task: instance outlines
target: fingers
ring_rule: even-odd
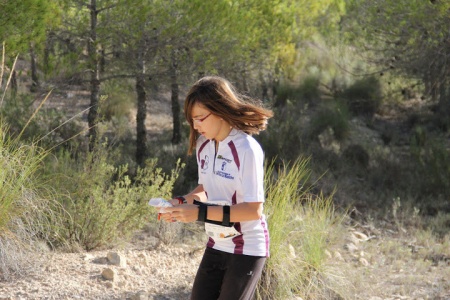
[[[158,216],[158,220],[162,220],[168,222],[175,222],[176,220],[177,219],[173,217],[171,213],[159,213]]]

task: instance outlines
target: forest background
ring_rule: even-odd
[[[415,233],[416,248],[431,241],[439,248],[428,247],[421,257],[439,257],[438,261],[449,261],[450,195],[450,2],[442,0],[424,1],[402,0],[353,1],[349,0],[292,1],[282,0],[216,1],[54,0],[0,1],[0,40],[4,42],[0,78],[0,247],[0,275],[5,281],[22,272],[25,259],[40,240],[56,251],[88,251],[115,246],[143,227],[153,212],[147,205],[148,198],[181,195],[196,185],[196,159],[186,155],[188,128],[182,112],[183,98],[190,85],[203,75],[219,75],[229,79],[241,92],[258,98],[276,113],[267,130],[256,137],[265,150],[268,167],[267,178],[268,213],[280,229],[295,224],[302,228],[309,212],[325,213],[324,228],[312,232],[319,241],[311,252],[318,255],[318,261],[306,257],[305,233],[299,237],[298,251],[303,253],[302,284],[294,279],[283,289],[280,275],[268,267],[258,297],[283,300],[282,294],[295,294],[311,299],[344,293],[325,280],[313,281],[324,276],[320,269],[335,226],[354,226],[368,223],[395,231]],[[274,248],[286,246],[283,232],[274,234]],[[154,223],[155,236],[172,229]],[[281,254],[271,260],[279,267]],[[305,285],[314,290],[305,296]],[[182,232],[196,233],[194,226]],[[448,281],[441,290],[449,290]]]

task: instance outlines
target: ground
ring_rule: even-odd
[[[75,253],[53,252],[42,252],[41,259],[37,259],[32,273],[0,283],[0,300],[43,299],[87,299],[124,300],[147,299],[151,300],[188,299],[195,273],[203,252],[203,243],[163,245],[148,231],[137,232],[132,242],[117,249]],[[393,300],[428,299],[439,300],[450,299],[450,257],[443,255],[429,255],[435,250],[439,250],[439,245],[422,246],[422,241],[411,240],[412,236],[405,230],[396,231],[387,226],[383,228],[376,228],[371,224],[359,225],[345,225],[345,233],[342,240],[338,241],[327,250],[326,275],[334,281],[330,284],[336,291],[336,299]],[[112,265],[106,257],[112,252],[118,254],[126,264]],[[108,268],[114,271],[114,280],[106,280],[101,273]]]

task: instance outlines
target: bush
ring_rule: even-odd
[[[131,176],[126,165],[115,166],[110,162],[114,160],[114,153],[104,146],[100,146],[94,151],[78,161],[70,157],[67,152],[63,152],[58,155],[58,160],[53,162],[50,172],[58,174],[57,186],[55,188],[65,195],[61,198],[61,202],[67,213],[64,220],[64,226],[59,227],[56,235],[58,239],[54,241],[57,245],[65,245],[69,247],[80,246],[88,251],[99,247],[112,245],[128,237],[147,222],[149,217],[156,220],[156,213],[147,204],[149,199],[153,197],[164,197],[169,198],[180,167],[178,164],[169,176],[163,173],[156,166],[157,160],[148,160],[144,168],[138,168],[135,175]]]
[[[328,128],[331,128],[334,136],[337,140],[341,141],[347,137],[349,133],[349,116],[347,106],[339,102],[334,102],[327,105],[322,106],[311,118],[310,126],[309,131],[309,135],[314,139]]]
[[[126,81],[120,80],[112,80],[106,81],[103,85],[102,94],[107,95],[100,103],[99,111],[100,111],[105,120],[109,121],[113,119],[119,121],[122,119],[129,120],[131,110],[135,107],[132,97],[134,97],[134,92],[131,86],[127,85]]]
[[[276,99],[275,104],[276,107],[283,107],[290,103],[294,104],[295,106],[300,107],[304,104],[313,104],[319,100],[320,100],[321,94],[319,89],[319,85],[320,81],[317,77],[310,76],[305,78],[301,84],[297,86],[293,84],[280,84],[277,89]]]
[[[370,156],[363,146],[357,144],[353,144],[351,145],[350,145],[343,151],[342,155],[348,165],[353,166],[351,167],[361,168],[365,170],[369,167]]]
[[[350,112],[356,115],[369,116],[373,116],[378,110],[382,102],[382,90],[381,85],[379,81],[376,77],[371,76],[359,80],[355,82],[350,86],[343,90],[339,98],[343,99],[347,106]]]
[[[275,118],[271,119],[268,128],[259,135],[255,137],[260,143],[265,153],[266,158],[270,160],[278,158],[288,161],[297,159],[302,153],[302,143],[303,127],[300,118],[297,116],[293,116],[289,115],[283,118],[278,117],[277,111],[275,112],[276,116]]]
[[[415,160],[414,163],[416,179],[415,185],[420,188],[420,194],[424,196],[443,196],[446,198],[450,197],[450,159],[449,150],[447,149],[445,144],[430,138],[424,146],[416,140],[411,146],[412,155]]]

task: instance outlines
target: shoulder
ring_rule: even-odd
[[[234,144],[235,147],[239,154],[244,154],[248,152],[252,152],[258,154],[262,153],[263,151],[261,146],[256,139],[249,135],[241,131],[238,131],[235,136],[234,135],[229,143],[230,144]]]
[[[196,150],[197,156],[203,151],[204,151],[206,146],[209,144],[210,144],[211,140],[206,139],[204,136],[201,136],[197,139],[196,144]]]

